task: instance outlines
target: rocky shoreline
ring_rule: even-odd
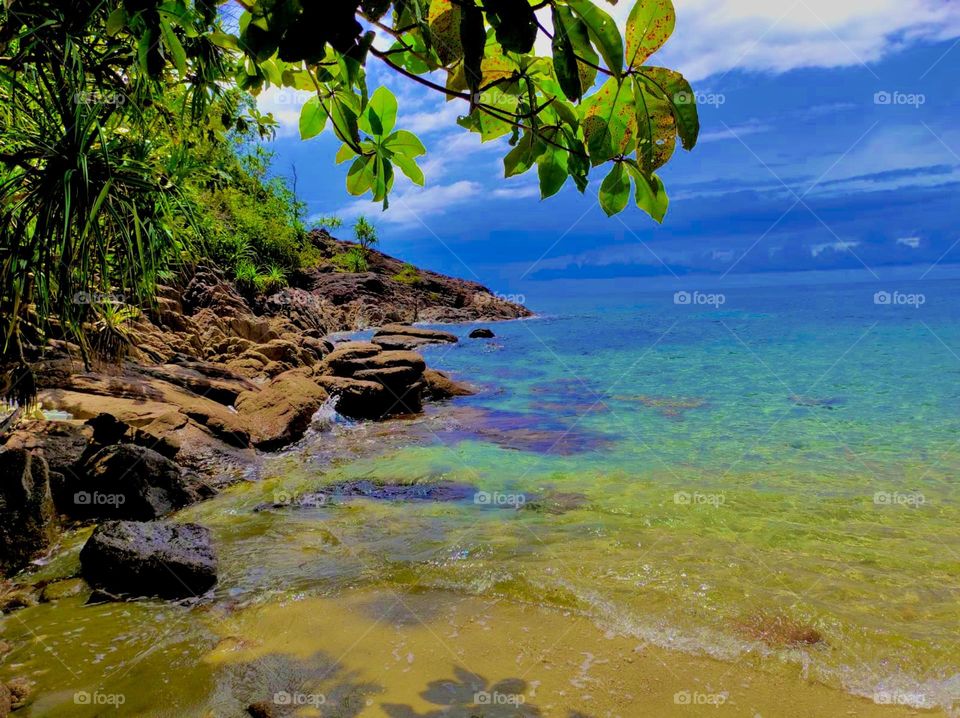
[[[412,324],[418,322],[498,321],[531,316],[527,309],[497,296],[481,285],[419,270],[411,283],[409,265],[371,250],[368,272],[359,274],[317,270],[292,279],[291,286],[268,297],[247,298],[214,267],[196,266],[181,283],[160,287],[156,305],[129,325],[130,355],[119,365],[84,367],[77,347],[54,338],[33,366],[42,408],[69,414],[67,421],[26,420],[0,440],[0,576],[15,577],[11,583],[0,579],[0,611],[6,612],[73,591],[63,583],[85,588],[77,577],[48,586],[31,585],[28,567],[38,558],[56,551],[60,530],[92,523],[99,525],[81,553],[82,577],[95,591],[93,600],[107,600],[120,594],[186,598],[201,594],[216,583],[216,554],[203,527],[167,523],[163,518],[256,471],[263,453],[279,450],[303,438],[319,408],[332,401],[343,416],[374,421],[421,412],[424,403],[472,394],[474,390],[427,366],[417,349],[432,344],[454,344],[458,336]],[[337,334],[376,327],[371,341],[338,340]],[[322,244],[333,255],[352,244],[328,238]],[[6,715],[4,695],[0,695],[0,716]]]

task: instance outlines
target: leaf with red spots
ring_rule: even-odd
[[[628,18],[626,28],[626,56],[628,66],[632,69],[638,68],[653,54],[660,49],[673,33],[676,19],[674,7],[671,0],[638,0]]]

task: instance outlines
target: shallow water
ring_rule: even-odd
[[[426,350],[428,362],[479,384],[485,391],[412,420],[379,425],[327,425],[268,463],[264,481],[242,484],[180,515],[212,528],[221,553],[221,581],[212,599],[191,607],[149,601],[84,608],[77,598],[21,611],[2,619],[3,636],[15,646],[0,675],[31,674],[41,696],[26,715],[109,715],[102,707],[76,705],[76,690],[102,697],[123,695],[125,715],[240,715],[246,704],[287,691],[303,715],[499,716],[766,715],[899,715],[904,705],[941,711],[960,704],[960,526],[954,477],[960,464],[960,344],[956,281],[929,281],[897,290],[925,295],[923,307],[875,305],[872,284],[726,290],[723,307],[676,305],[671,292],[593,294],[577,301],[541,296],[541,319],[494,326],[497,338]],[[444,503],[333,499],[299,506],[313,492],[352,479],[392,483],[453,481],[476,488],[473,500]],[[44,568],[45,575],[69,574],[77,562],[74,549]],[[818,641],[768,635],[770,626],[796,626],[790,636],[818,636]],[[463,696],[468,689],[502,696],[485,705]],[[801,709],[778,708],[783,693]],[[292,504],[257,512],[264,503]]]

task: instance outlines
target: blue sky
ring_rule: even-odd
[[[919,0],[800,0],[766,4],[752,0],[677,0],[678,32],[651,62],[682,70],[691,80],[701,102],[702,141],[692,153],[679,152],[662,174],[673,203],[664,225],[658,226],[636,208],[608,219],[595,201],[601,173],[583,196],[570,184],[556,197],[540,202],[534,172],[508,181],[502,178],[503,142],[484,143],[454,123],[464,106],[371,66],[370,86],[386,82],[401,99],[399,126],[416,131],[427,145],[425,189],[398,182],[390,210],[348,196],[344,186],[345,168],[332,162],[339,144],[330,132],[304,143],[295,134],[301,98],[286,91],[269,91],[259,102],[284,124],[275,143],[277,173],[285,173],[296,162],[300,192],[314,214],[337,213],[349,220],[363,211],[379,225],[384,250],[420,265],[482,281],[504,291],[538,280],[622,277],[725,276],[789,271],[858,270],[868,278],[910,264],[919,278],[933,265],[960,263],[960,238],[955,196],[960,185],[960,92],[956,79],[960,61],[960,6],[955,2]],[[624,1],[611,10],[621,21],[631,6]]]

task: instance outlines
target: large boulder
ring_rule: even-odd
[[[50,490],[48,465],[45,460],[23,449],[11,449],[0,452],[0,574],[9,575],[25,567],[34,556],[47,550],[54,544],[58,534],[57,518]]]
[[[62,512],[77,518],[150,520],[164,516],[199,500],[204,494],[198,482],[184,473],[178,465],[152,449],[130,444],[120,444],[105,447],[90,457],[83,465],[80,478],[66,484],[57,496],[57,505]]]
[[[279,375],[266,387],[257,391],[243,393],[238,397],[236,407],[249,426],[252,440],[256,447],[267,451],[279,449],[301,438],[309,427],[313,416],[329,395],[312,377],[309,369],[290,370]]]
[[[185,598],[204,594],[217,583],[218,563],[209,530],[196,524],[173,524],[165,522],[144,522],[110,521],[98,526],[80,553],[83,576],[91,585],[110,593],[171,598]]]
[[[476,339],[483,339],[494,338],[495,336],[494,332],[488,328],[478,328],[473,330],[469,334],[469,338]]]
[[[402,324],[390,324],[382,326],[375,334],[374,337],[396,337],[403,336],[426,340],[432,343],[457,343],[459,340],[455,335],[447,332]]]
[[[466,384],[454,380],[445,373],[438,370],[426,369],[423,375],[426,397],[432,400],[440,401],[458,397],[475,395],[476,391]]]
[[[349,418],[378,420],[395,415],[418,413],[422,408],[422,383],[418,383],[402,389],[398,392],[393,392],[381,382],[346,377],[320,376],[315,379],[332,395],[337,397],[336,409],[338,413]]]

